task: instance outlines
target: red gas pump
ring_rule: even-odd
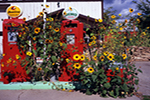
[[[72,67],[72,63],[67,63],[65,59],[68,59],[74,61],[73,57],[76,53],[77,54],[81,55],[83,52],[83,32],[84,34],[83,27],[83,23],[82,23],[77,20],[64,20],[63,22],[62,20],[61,29],[61,41],[65,43],[67,43],[67,48],[66,50],[62,52],[64,56],[63,55],[64,60],[61,64],[61,74],[59,78],[59,81],[75,81],[74,76],[79,74],[76,74],[76,70],[71,70],[68,69]],[[78,62],[81,64],[82,64],[82,62]],[[71,66],[71,67],[69,67],[67,66]]]
[[[19,33],[18,30],[19,30],[18,27],[19,25],[24,23],[25,22],[21,19],[14,18],[12,19],[5,19],[3,22],[3,55],[4,55],[2,60],[1,61],[1,77],[0,81],[2,81],[6,84],[10,82],[15,82],[19,81],[20,82],[27,81],[28,78],[29,80],[29,78],[26,73],[25,69],[22,65],[21,67],[21,63],[20,61],[25,58],[25,54],[22,50],[18,48],[17,43],[17,36],[22,33]]]

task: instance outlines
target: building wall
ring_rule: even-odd
[[[60,9],[65,8],[71,7],[76,8],[77,11],[81,14],[89,16],[97,19],[102,18],[102,2],[100,1],[85,2],[85,1],[83,2],[60,2],[60,6],[58,9],[57,3],[59,2],[47,2],[47,5],[50,5],[50,7],[46,9],[49,12],[47,13],[53,12]],[[21,17],[20,18],[26,17],[25,18],[27,19],[25,20],[29,20],[35,18],[38,14],[39,16],[39,12],[41,12],[43,8],[41,5],[44,3],[42,2],[25,2],[21,3],[17,2],[12,2],[10,3],[1,3],[1,5],[4,4],[17,5],[21,7],[23,11],[23,13]],[[2,30],[2,21],[1,19],[7,19],[8,17],[6,13],[7,12],[0,12],[0,32],[2,32],[3,28]],[[0,53],[2,50],[2,44],[1,46],[2,42],[2,37],[0,37]]]

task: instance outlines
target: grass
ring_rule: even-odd
[[[143,100],[150,100],[150,96],[146,95],[143,95]]]

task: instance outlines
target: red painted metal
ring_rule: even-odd
[[[77,74],[75,69],[71,68],[73,67],[72,63],[67,63],[65,59],[68,59],[78,63],[82,64],[82,61],[76,61],[73,59],[73,55],[78,54],[80,55],[83,54],[83,32],[84,34],[83,27],[83,23],[82,23],[77,20],[64,20],[63,22],[62,20],[61,29],[61,42],[66,43],[67,43],[67,49],[64,49],[66,50],[62,52],[62,53],[64,60],[61,64],[61,74],[59,78],[59,81],[75,81],[76,79],[75,80],[74,76],[78,76],[80,74]],[[71,37],[71,41],[67,42],[67,41],[69,37]]]
[[[6,84],[8,84],[10,82],[19,82],[28,81],[26,80],[30,79],[26,73],[25,69],[22,65],[21,67],[21,62],[19,62],[25,58],[25,54],[22,50],[18,48],[17,43],[17,41],[16,34],[18,35],[22,33],[15,33],[14,31],[19,29],[16,28],[21,24],[22,24],[25,22],[21,19],[5,19],[3,22],[3,54],[5,55],[1,61],[1,77],[0,81],[2,81]],[[13,27],[11,24],[10,26],[10,22],[12,24],[13,22]],[[19,58],[19,59],[16,57],[17,55]]]

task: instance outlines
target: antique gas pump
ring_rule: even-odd
[[[76,74],[76,70],[74,69],[75,70],[70,70],[68,69],[72,69],[73,63],[67,63],[66,60],[67,59],[71,61],[74,61],[73,57],[76,53],[77,54],[81,55],[83,52],[83,32],[84,34],[83,27],[83,23],[82,23],[77,20],[73,20],[78,16],[75,12],[75,9],[71,8],[70,9],[66,9],[63,13],[63,14],[67,13],[69,15],[64,15],[67,20],[62,21],[61,28],[61,41],[66,43],[67,45],[67,47],[65,51],[63,51],[63,52],[65,56],[63,56],[64,60],[61,65],[62,70],[61,73],[60,78],[59,76],[59,81],[75,81],[76,79],[75,80],[74,76],[78,76],[78,74]],[[82,64],[82,62],[78,62],[81,64]]]
[[[27,77],[27,75],[24,67],[22,66],[20,61],[25,58],[25,54],[22,50],[18,48],[17,41],[17,36],[20,34],[19,31],[18,27],[19,25],[24,23],[23,19],[19,19],[17,18],[21,15],[17,13],[21,13],[21,10],[19,10],[20,8],[16,6],[11,6],[6,10],[10,10],[6,12],[8,13],[8,15],[12,18],[10,19],[5,19],[3,22],[3,59],[1,61],[1,77],[0,81],[2,81],[6,84],[10,82],[15,82],[19,81],[21,82],[26,81]]]

